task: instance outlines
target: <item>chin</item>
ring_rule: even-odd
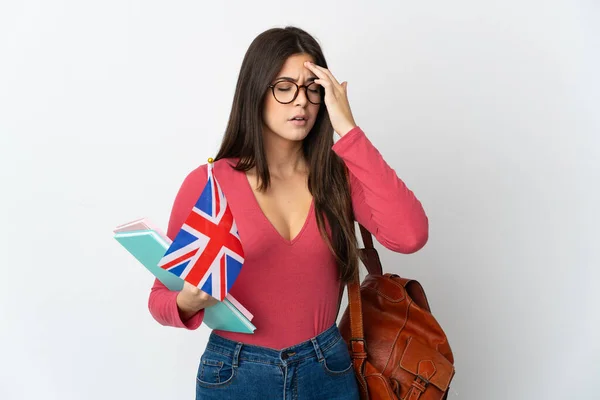
[[[291,141],[303,141],[308,135],[313,127],[294,127],[284,126],[275,133],[278,136]]]
[[[310,129],[298,129],[294,131],[292,131],[289,135],[291,140],[299,141],[303,141],[308,135],[310,133]]]

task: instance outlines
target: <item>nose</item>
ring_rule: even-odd
[[[307,92],[307,87],[303,86],[304,87],[299,87],[297,96],[295,100],[295,104],[298,105],[304,105],[308,103]]]

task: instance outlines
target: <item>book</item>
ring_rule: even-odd
[[[184,280],[176,275],[159,267],[158,264],[172,242],[164,233],[145,218],[141,218],[116,227],[113,232],[115,239],[151,273],[170,290],[179,291],[183,288]],[[253,315],[235,299],[229,292],[224,299],[213,306],[205,308],[203,322],[212,329],[252,334],[256,328],[251,322]]]

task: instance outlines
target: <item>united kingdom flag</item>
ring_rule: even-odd
[[[220,186],[214,176],[212,160],[208,162],[208,181],[194,207],[170,246],[158,265],[197,287],[212,296],[221,301],[225,298],[240,272],[244,261],[244,254],[237,227],[230,208]]]

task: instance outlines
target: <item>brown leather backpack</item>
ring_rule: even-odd
[[[455,372],[453,355],[446,336],[441,327],[431,313],[429,305],[422,287],[417,281],[402,278],[397,275],[388,273],[383,276],[380,259],[373,245],[371,233],[359,224],[364,245],[361,251],[361,259],[369,272],[361,285],[358,277],[347,285],[349,302],[339,324],[340,331],[349,348],[362,400],[441,400],[447,397],[449,386]]]

